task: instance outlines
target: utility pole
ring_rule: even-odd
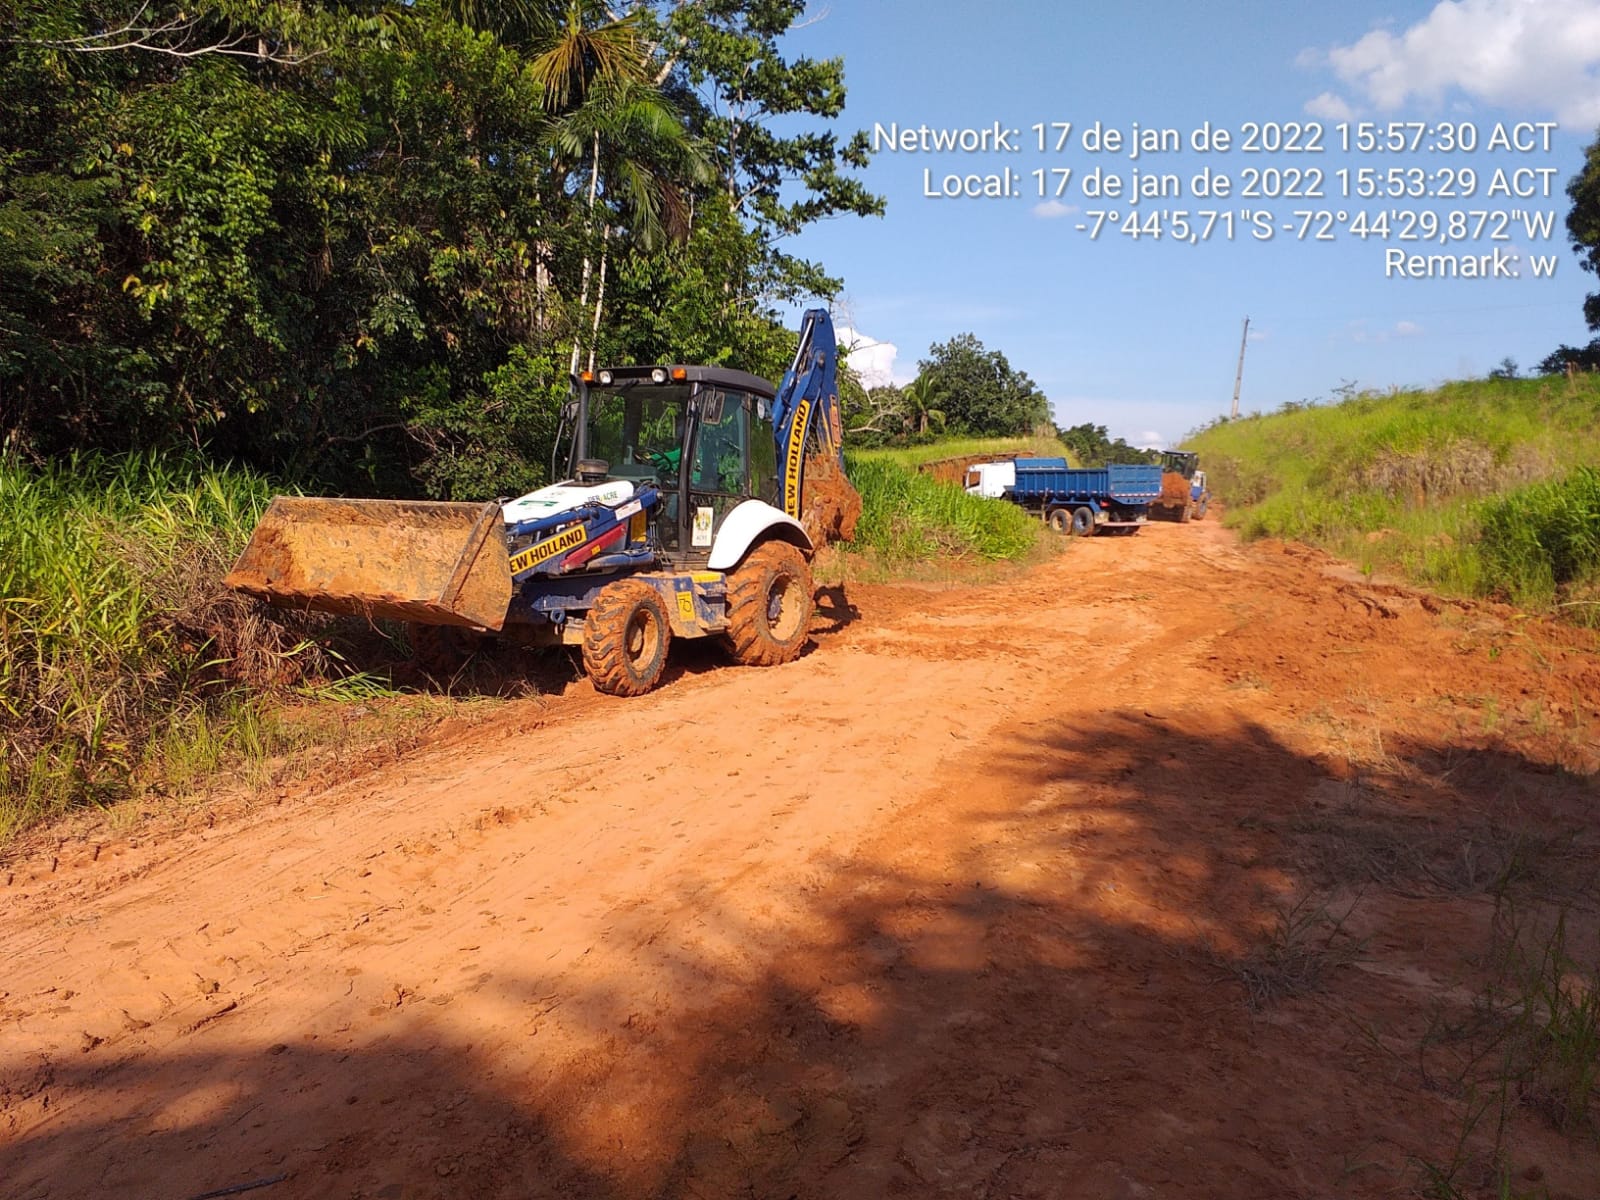
[[[1244,322],[1232,401],[1231,419],[1236,420],[1239,415],[1239,398],[1242,379],[1242,374],[1250,321],[1247,315]]]

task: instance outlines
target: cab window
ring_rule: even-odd
[[[752,496],[776,505],[780,503],[777,459],[770,400],[763,397],[751,397],[752,414],[751,431],[750,477]]]
[[[741,497],[747,494],[746,473],[749,456],[749,426],[748,397],[746,393],[707,388],[700,396],[701,419],[697,436],[690,487],[696,491]]]

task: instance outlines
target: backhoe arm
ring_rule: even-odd
[[[851,539],[862,509],[861,498],[844,475],[842,415],[838,395],[836,338],[828,310],[817,308],[805,313],[796,354],[774,397],[774,433],[778,459],[782,466],[782,507],[787,514],[799,520],[814,544]]]

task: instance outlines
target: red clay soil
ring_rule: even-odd
[[[1006,461],[1029,455],[1027,451],[1003,451],[984,454],[959,456],[930,461],[918,465],[917,470],[921,473],[929,475],[937,481],[965,485],[967,472],[974,465],[982,463]]]
[[[1187,479],[1180,473],[1168,471],[1163,473],[1162,479],[1161,500],[1181,504],[1187,504],[1191,496],[1192,488],[1191,481]]]
[[[191,1197],[252,1183],[261,1197],[1252,1197],[1315,1200],[1419,1194],[1430,1163],[1464,1196],[1492,1195],[1493,1120],[1468,1021],[1491,964],[1495,919],[1566,905],[1573,942],[1593,938],[1600,659],[1582,635],[1368,581],[1296,546],[1241,547],[1210,521],[1085,542],[1015,581],[983,587],[850,586],[823,590],[810,653],[777,670],[714,668],[710,652],[677,646],[667,685],[639,701],[597,698],[585,682],[353,780],[190,828],[94,834],[14,857],[0,876],[0,1190],[6,1197]],[[1600,1170],[1592,1128],[1565,1133],[1545,1082],[1526,1071],[1508,1088],[1502,1151],[1516,1193],[1593,1200]]]
[[[861,496],[840,469],[836,459],[821,454],[808,459],[805,475],[801,524],[815,545],[826,545],[851,540],[863,510]]]

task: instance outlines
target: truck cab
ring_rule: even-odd
[[[992,499],[999,499],[1016,483],[1016,470],[1015,461],[1007,461],[971,464],[967,470],[963,487],[967,494]]]

